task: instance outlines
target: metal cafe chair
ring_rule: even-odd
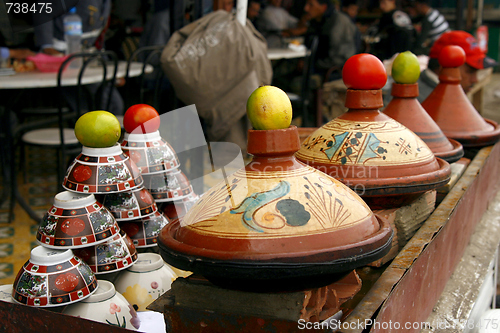
[[[9,213],[9,221],[11,220],[16,199],[34,220],[39,219],[20,195],[17,184],[17,171],[15,159],[15,143],[24,150],[26,145],[41,147],[53,148],[57,150],[57,181],[61,183],[68,163],[68,156],[77,154],[81,150],[81,146],[76,137],[72,127],[80,116],[85,112],[100,109],[109,110],[111,102],[113,87],[115,83],[118,67],[118,59],[113,51],[100,51],[98,52],[83,52],[70,55],[60,66],[57,73],[57,115],[38,122],[31,122],[18,126],[13,133],[12,138],[14,145],[11,154],[10,162],[11,166],[11,197]],[[72,61],[78,58],[82,58],[82,66],[78,71],[75,96],[76,102],[76,108],[69,113],[64,101],[64,94],[68,94],[67,87],[63,85],[64,77],[63,73],[67,65]],[[84,81],[85,74],[90,67],[100,67],[102,72],[102,77],[98,83],[98,88],[95,94],[90,92]],[[86,108],[82,102],[83,97],[86,101]],[[111,75],[107,74],[111,68]]]

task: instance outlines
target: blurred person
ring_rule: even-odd
[[[420,32],[417,34],[413,51],[416,55],[423,54],[428,54],[433,43],[445,32],[450,30],[449,24],[443,15],[438,10],[431,7],[430,4],[430,0],[415,0],[414,7],[417,15],[420,16]]]
[[[247,17],[252,23],[255,27],[258,18],[260,14],[261,6],[261,2],[257,0],[251,0],[248,2],[247,13]]]
[[[229,12],[233,12],[234,10],[234,0],[223,0],[221,9],[226,11]]]
[[[347,59],[356,53],[357,49],[355,40],[357,28],[349,16],[342,12],[335,9],[330,0],[307,0],[304,10],[309,21],[309,27],[306,36],[306,42],[314,35],[319,37],[318,47],[314,64],[314,72],[323,78],[326,73],[330,68],[335,67],[342,68]],[[332,80],[340,77],[332,77],[325,80]]]
[[[262,11],[257,21],[257,28],[263,35],[266,39],[269,47],[281,47],[281,39],[283,32],[297,27],[299,19],[293,16],[285,9],[281,7],[282,0],[268,0],[268,2]]]
[[[443,33],[434,43],[429,54],[429,60],[427,68],[421,74],[418,81],[419,89],[419,94],[418,101],[423,102],[439,83],[439,74],[441,70],[438,60],[439,54],[444,47],[450,45],[458,45],[464,49],[466,56],[466,62],[460,67],[461,81],[461,85],[465,93],[468,93],[477,81],[477,74],[478,70],[497,66],[498,64],[496,61],[486,56],[486,55],[479,46],[478,41],[470,34],[464,31],[455,30]]]
[[[356,21],[359,9],[358,0],[343,0],[342,2],[342,6],[341,10],[347,15],[348,15],[356,26],[356,33],[355,37],[356,47],[356,53],[360,53],[362,49],[362,40],[361,33],[358,26],[356,25]]]
[[[371,52],[381,60],[390,59],[394,54],[406,51],[411,49],[413,45],[414,35],[415,34],[411,19],[408,14],[398,9],[398,5],[397,0],[379,0],[379,6],[382,12],[382,15],[372,34],[378,41],[371,45],[372,49]]]

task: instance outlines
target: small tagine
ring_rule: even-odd
[[[238,288],[284,290],[324,282],[330,283],[355,268],[382,257],[389,249],[393,232],[387,223],[377,219],[367,205],[357,194],[334,178],[296,160],[294,154],[300,146],[297,128],[290,125],[292,108],[276,110],[275,104],[283,105],[284,96],[278,91],[266,88],[265,95],[265,112],[259,115],[252,114],[254,105],[259,104],[250,97],[247,106],[248,118],[259,117],[259,130],[248,130],[248,152],[254,156],[253,161],[206,192],[181,220],[174,221],[163,228],[158,238],[160,252],[165,261],[173,266],[202,275],[214,282],[226,287],[234,286]],[[282,117],[288,117],[288,121],[283,121]]]
[[[381,88],[386,84],[387,76],[383,64],[371,54],[358,54],[348,59],[343,69],[343,79],[347,89],[345,105],[349,111],[319,128],[304,141],[295,156],[301,161],[338,179],[362,196],[372,208],[398,207],[415,199],[418,195],[446,184],[449,180],[451,171],[449,164],[445,161],[436,157],[426,144],[414,133],[400,123],[379,111],[383,104]]]
[[[456,45],[450,45],[443,48],[438,59],[442,68],[439,77],[440,82],[427,98],[422,102],[422,106],[434,120],[448,138],[454,139],[460,142],[465,148],[474,147],[481,147],[491,145],[497,142],[500,137],[500,128],[498,124],[491,120],[483,118],[477,111],[467,97],[460,84],[461,80],[460,68],[465,62],[465,53],[461,47]]]
[[[393,98],[383,111],[385,114],[399,122],[414,132],[424,141],[434,154],[435,156],[443,159],[449,163],[455,162],[462,157],[464,153],[462,145],[453,139],[448,139],[443,133],[439,127],[424,109],[417,99],[419,93],[417,80],[420,74],[420,67],[417,57],[410,50],[399,54],[393,62],[392,75],[395,81],[392,85],[392,89],[391,94]]]

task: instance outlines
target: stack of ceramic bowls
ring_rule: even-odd
[[[160,212],[159,212],[155,201],[147,189],[141,187],[137,189],[103,195],[100,199],[104,206],[109,209],[115,218],[119,223],[121,229],[132,239],[133,243],[137,248],[152,247],[157,245],[156,239],[160,230],[169,222],[167,218]]]
[[[194,204],[198,197],[193,191],[193,189],[188,179],[179,168],[180,164],[178,160],[177,156],[172,148],[166,141],[161,138],[159,130],[151,133],[137,134],[125,133],[122,148],[125,153],[135,162],[142,173],[144,180],[144,187],[150,192],[156,203],[160,204],[160,211],[167,212],[171,214],[165,214],[167,219],[172,220],[179,215],[184,215],[188,208]],[[160,227],[160,213],[154,218],[149,219],[156,219],[155,225]],[[130,229],[133,231],[139,229],[129,224]],[[171,208],[165,209],[166,205]],[[146,242],[146,246],[151,245]]]
[[[51,249],[65,250],[72,249],[77,256],[84,260],[95,274],[103,274],[121,270],[133,264],[137,259],[137,252],[129,237],[121,230],[111,212],[98,202],[93,194],[88,194],[65,191],[55,196],[53,205],[44,216],[39,226],[36,238],[41,245]]]

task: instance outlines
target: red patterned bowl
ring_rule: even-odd
[[[135,134],[125,133],[122,145],[123,152],[131,158],[136,164],[143,174],[150,174],[159,173],[167,171],[171,171],[179,167],[180,164],[174,151],[168,143],[161,138],[159,131],[143,134]]]
[[[23,266],[19,271],[13,285],[12,297],[16,302],[30,306],[51,307],[65,305],[80,301],[90,296],[97,289],[97,279],[87,264],[73,254],[72,250],[65,250],[63,251],[50,249],[42,246],[38,246],[31,251],[31,257]]]
[[[123,221],[119,223],[121,229],[124,230],[131,239],[134,245],[138,248],[153,247],[157,245],[157,237],[163,227],[167,225],[170,221],[165,215],[160,212],[157,212],[145,218],[127,221]]]
[[[107,242],[93,246],[74,250],[74,254],[86,262],[95,274],[100,274],[119,271],[128,267],[137,261],[137,251],[131,240],[123,230],[119,234],[115,235],[112,239]]]
[[[146,217],[152,215],[158,210],[155,201],[147,189],[141,187],[136,189],[122,192],[106,194],[102,196],[102,199],[99,198],[100,202],[113,214],[117,221],[129,220]]]
[[[119,233],[119,227],[111,213],[101,204],[97,202],[93,194],[73,193],[68,191],[64,191],[57,194],[54,199],[54,204],[44,216],[39,226],[36,237],[38,242],[42,245],[49,248],[62,249],[86,247],[105,242]]]
[[[122,150],[118,143],[112,147],[102,148],[95,148],[83,147],[82,152],[73,162],[68,169],[64,178],[63,187],[69,191],[87,193],[106,193],[119,192],[136,188],[142,185],[143,180],[137,167]]]

